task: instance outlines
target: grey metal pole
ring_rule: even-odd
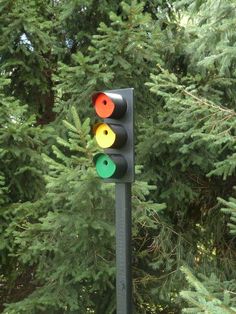
[[[131,263],[131,183],[116,183],[116,290],[117,314],[132,314],[132,286]]]

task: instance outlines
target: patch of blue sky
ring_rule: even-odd
[[[34,51],[33,45],[32,45],[31,41],[30,41],[25,33],[23,33],[20,38],[21,45],[22,44],[23,44],[27,46],[29,50]]]

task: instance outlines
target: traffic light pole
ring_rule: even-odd
[[[98,175],[106,182],[111,182],[116,184],[116,275],[116,286],[117,314],[132,314],[132,287],[131,264],[131,185],[134,180],[134,113],[134,92],[133,88],[126,88],[124,89],[117,89],[106,91],[100,91],[93,93],[92,98],[93,105],[97,115],[103,122],[97,123],[93,129],[97,143],[105,151],[96,154],[93,159],[95,163]]]
[[[131,263],[131,183],[116,183],[116,249],[116,286],[117,314],[132,314],[132,286]]]

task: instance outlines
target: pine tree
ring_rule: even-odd
[[[7,1],[3,0],[0,4],[0,71],[1,75],[0,84],[0,163],[1,199],[0,203],[1,241],[0,254],[1,258],[0,275],[0,309],[3,310],[3,303],[22,299],[34,290],[34,286],[29,283],[34,275],[34,269],[26,264],[22,264],[16,256],[17,245],[13,241],[15,229],[21,228],[22,221],[35,220],[40,214],[40,210],[35,214],[33,206],[28,206],[26,211],[20,211],[19,206],[28,202],[32,202],[41,197],[45,191],[45,182],[43,176],[46,171],[40,154],[47,151],[48,143],[53,140],[54,133],[52,129],[42,128],[37,125],[51,121],[53,117],[52,106],[52,87],[49,68],[53,69],[53,62],[49,52],[52,46],[53,38],[49,33],[52,25],[50,18],[51,6],[46,5],[49,1]]]
[[[7,303],[4,313],[113,313],[115,309],[114,288],[114,186],[100,183],[96,176],[91,157],[98,149],[91,137],[90,126],[94,121],[85,118],[91,115],[90,97],[94,90],[128,87],[135,87],[136,103],[137,165],[138,179],[133,188],[133,251],[134,299],[137,313],[170,313],[212,311],[235,311],[235,246],[233,237],[235,230],[235,192],[234,188],[235,166],[235,94],[234,47],[235,1],[195,1],[191,0],[173,1],[75,1],[2,1],[0,5],[1,36],[0,41],[0,72],[10,81],[2,80],[0,116],[0,157],[1,235],[3,246],[1,250],[2,264],[0,277],[2,302]],[[189,266],[181,272],[181,265]]]
[[[220,281],[222,287],[230,282],[232,294],[235,288],[235,262],[234,255],[235,247],[233,239],[229,234],[227,227],[228,217],[221,213],[219,201],[234,194],[235,161],[233,157],[235,153],[234,136],[235,131],[234,88],[234,56],[228,52],[234,44],[234,38],[230,26],[235,17],[235,2],[221,1],[208,1],[202,2],[182,1],[182,5],[187,5],[187,9],[181,10],[176,18],[179,28],[173,41],[175,57],[171,61],[175,60],[175,67],[167,61],[164,67],[158,64],[157,73],[151,74],[151,81],[147,84],[152,92],[157,96],[158,108],[158,116],[155,121],[155,125],[144,124],[142,136],[138,145],[140,158],[144,161],[144,157],[149,151],[151,156],[156,156],[151,160],[146,159],[146,178],[158,173],[157,184],[158,188],[156,196],[167,203],[167,209],[164,213],[170,212],[168,223],[172,222],[172,228],[190,244],[175,248],[176,256],[180,258],[177,268],[182,264],[187,264],[197,273],[208,274],[209,279],[195,292],[188,291],[181,293],[188,302],[197,306],[185,312],[198,313],[223,313],[222,307],[218,306],[224,298],[224,289],[218,290]],[[226,313],[232,312],[235,307],[235,301],[233,296],[230,301],[231,308],[225,308]],[[218,297],[212,301],[207,297],[213,291],[218,291]],[[223,202],[233,212],[234,203]],[[210,275],[212,273],[218,280],[212,281]],[[191,285],[197,286],[197,281],[191,280]],[[166,36],[171,37],[167,26]],[[145,141],[148,135],[151,142]],[[179,42],[179,35],[182,39],[182,43]]]
[[[183,309],[183,313],[198,313],[221,314],[231,314],[236,313],[236,308],[231,306],[234,304],[235,306],[235,298],[234,294],[235,288],[235,282],[234,280],[222,282],[212,274],[209,278],[203,275],[199,275],[201,282],[191,273],[189,269],[182,267],[182,271],[184,272],[189,283],[197,291],[181,291],[180,295],[190,303],[192,307]]]
[[[19,210],[24,211],[33,205],[36,212],[44,210],[44,214],[39,219],[37,223],[33,221],[21,222],[22,230],[14,229],[15,242],[18,246],[17,255],[21,262],[37,266],[34,282],[41,283],[28,298],[17,303],[8,306],[4,313],[33,313],[39,309],[44,312],[56,313],[63,310],[69,313],[83,313],[87,312],[104,313],[113,313],[115,308],[114,289],[114,194],[113,185],[100,185],[94,169],[92,158],[97,149],[90,135],[90,123],[89,119],[81,123],[76,111],[72,107],[72,122],[64,121],[64,124],[68,131],[67,139],[57,138],[58,145],[53,147],[54,159],[44,155],[44,159],[49,168],[49,172],[46,177],[47,187],[47,192],[42,199],[32,204],[22,204]],[[137,212],[135,216],[138,223],[147,224],[146,228],[152,228],[153,223],[144,215],[143,210],[150,214],[155,215],[165,207],[145,200],[145,196],[151,187],[143,182],[138,182],[134,187],[134,208]]]
[[[45,132],[38,128],[32,128],[32,124],[36,123],[34,116],[28,117],[27,106],[20,103],[16,98],[6,95],[5,91],[8,87],[9,83],[8,79],[2,77],[0,80],[0,155],[1,159],[0,168],[0,219],[1,223],[0,230],[0,237],[1,241],[0,250],[0,284],[0,292],[4,301],[7,301],[10,293],[15,299],[20,295],[25,295],[18,291],[20,284],[24,290],[30,289],[27,282],[27,277],[28,270],[27,266],[19,263],[18,259],[13,256],[16,249],[13,239],[13,233],[14,229],[19,227],[18,221],[22,215],[18,210],[18,205],[27,201],[33,201],[43,195],[44,191],[44,183],[42,162],[40,154],[43,150],[43,140],[45,136]],[[29,213],[34,209],[30,208],[28,212],[24,217],[27,221]],[[9,227],[12,222],[16,226],[13,228]]]

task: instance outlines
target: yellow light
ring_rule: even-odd
[[[99,146],[103,148],[107,148],[112,147],[115,142],[116,138],[116,135],[111,128],[107,124],[103,123],[102,123],[97,126],[95,134],[96,140]]]

